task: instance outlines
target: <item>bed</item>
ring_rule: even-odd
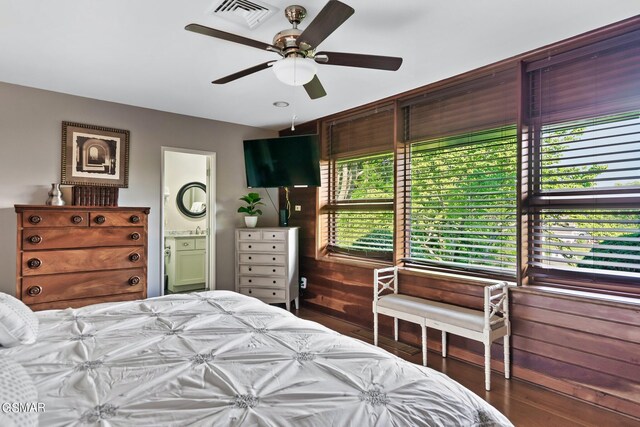
[[[83,308],[38,312],[39,331],[36,343],[0,349],[0,354],[18,361],[32,377],[45,410],[39,414],[40,426],[94,425],[113,426],[296,426],[510,426],[510,422],[494,408],[477,396],[443,374],[403,360],[381,349],[342,335],[313,322],[302,320],[280,308],[267,305],[253,298],[226,291],[208,292],[167,296],[138,301],[100,304]]]

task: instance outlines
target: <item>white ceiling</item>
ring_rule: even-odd
[[[225,85],[211,85],[211,81],[256,64],[278,58],[276,54],[184,31],[184,25],[194,22],[269,43],[277,31],[291,27],[281,11],[294,0],[261,0],[280,9],[254,30],[206,13],[220,0],[0,0],[0,81],[159,110],[273,129],[286,128],[295,112],[298,123],[327,115],[408,90],[639,14],[639,0],[374,0],[342,0],[355,9],[356,13],[319,46],[319,50],[401,56],[405,61],[398,72],[320,65],[318,75],[328,93],[326,97],[311,101],[302,87],[294,88],[280,83],[269,69]],[[308,9],[308,17],[300,26],[303,30],[324,5],[326,0],[295,0]],[[281,99],[292,104],[286,108],[276,108],[271,104]]]

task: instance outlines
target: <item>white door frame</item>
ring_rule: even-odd
[[[160,291],[160,295],[164,295],[164,280],[165,275],[164,256],[164,244],[165,232],[164,228],[165,218],[164,200],[165,178],[165,152],[173,152],[203,155],[207,157],[207,171],[208,173],[206,185],[207,189],[206,194],[207,229],[207,254],[206,289],[211,290],[216,289],[216,199],[216,153],[214,152],[173,147],[169,147],[161,146],[161,177],[160,188],[162,196],[161,200],[160,219],[160,278],[161,282]]]

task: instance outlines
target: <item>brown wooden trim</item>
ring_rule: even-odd
[[[534,296],[547,299],[551,301],[566,301],[567,305],[562,310],[570,309],[576,303],[580,303],[599,306],[611,307],[617,309],[629,310],[632,312],[631,316],[637,321],[638,310],[640,310],[640,301],[636,298],[621,298],[607,297],[605,300],[602,295],[580,291],[568,291],[550,287],[530,286],[519,286],[511,289],[512,299],[517,298],[519,294]],[[583,313],[586,315],[593,314],[593,308],[590,308],[589,313]]]
[[[22,273],[22,251],[19,249],[16,254],[16,276],[15,285],[16,289],[14,297],[20,298],[22,291],[21,280],[20,280]],[[21,248],[21,241],[23,225],[22,222],[22,215],[16,215],[17,219],[16,247],[17,248]]]
[[[127,207],[107,206],[86,206],[66,205],[62,206],[42,205],[14,205],[15,212],[20,213],[26,210],[31,210],[35,209],[39,210],[64,211],[107,211],[111,210],[116,211],[130,210],[135,211],[141,211],[147,214],[151,211],[149,207],[133,207],[125,206]]]
[[[528,214],[526,208],[526,204],[528,197],[528,188],[529,184],[528,177],[530,172],[528,167],[523,163],[529,158],[528,153],[529,146],[528,135],[528,128],[524,120],[527,115],[526,110],[526,93],[527,89],[526,82],[526,77],[523,63],[521,61],[517,70],[517,81],[516,86],[518,91],[516,104],[517,108],[516,121],[517,119],[517,152],[519,157],[517,161],[517,176],[516,193],[518,219],[516,223],[516,257],[516,283],[521,284],[526,284],[528,280]]]
[[[388,267],[394,264],[390,261],[378,260],[377,259],[361,258],[353,256],[337,254],[331,254],[327,253],[326,255],[321,255],[316,258],[316,261],[329,264],[339,264],[372,269]]]

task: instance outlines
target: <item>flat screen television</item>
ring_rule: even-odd
[[[244,140],[244,153],[247,187],[280,187],[303,186],[320,186],[319,145],[318,135],[301,135],[286,137],[248,140]]]

